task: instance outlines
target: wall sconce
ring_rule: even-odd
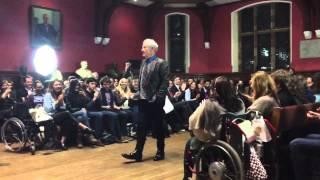
[[[94,43],[96,44],[100,44],[102,41],[102,37],[97,37],[99,36],[95,37],[94,38]]]
[[[312,31],[305,31],[303,32],[304,34],[305,39],[311,39],[312,37]]]
[[[316,29],[318,30],[315,30],[316,37],[319,38],[320,38],[320,29]]]
[[[103,38],[102,43],[102,45],[107,46],[105,45],[109,44],[110,40],[110,38]]]
[[[205,49],[209,49],[210,47],[210,42],[204,42],[204,45]]]

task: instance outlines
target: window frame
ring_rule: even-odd
[[[291,67],[292,61],[292,2],[286,1],[264,1],[247,5],[236,10],[231,13],[231,54],[231,58],[232,72],[242,72],[241,47],[241,37],[253,35],[254,43],[253,41],[254,51],[253,57],[254,65],[254,73],[257,69],[258,59],[258,35],[263,34],[269,33],[271,37],[270,47],[271,53],[270,51],[271,70],[275,70],[276,60],[276,55],[275,57],[276,51],[276,36],[275,38],[277,32],[289,32],[290,48],[289,46],[290,54],[289,64]],[[289,9],[290,7],[289,14],[290,12],[289,27],[287,28],[275,28],[275,3],[285,3],[289,4]],[[261,5],[265,5],[266,4],[271,4],[271,26],[269,30],[257,30],[257,7]],[[242,33],[240,29],[241,22],[240,18],[240,14],[242,10],[246,9],[249,8],[254,8],[253,16],[254,20],[254,32],[248,32]]]

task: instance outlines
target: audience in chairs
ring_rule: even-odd
[[[112,88],[112,82],[108,77],[104,77],[100,82],[102,86],[101,91],[101,99],[100,108],[101,108],[104,115],[107,119],[108,124],[112,135],[116,138],[116,142],[126,142],[126,140],[122,139],[122,136],[126,136],[126,134],[127,134],[125,125],[121,127],[121,123],[123,125],[124,123],[119,122],[121,121],[117,112],[116,112],[119,108],[116,104],[116,97]]]
[[[103,98],[105,95],[105,93],[103,93],[103,97],[98,89],[96,80],[93,78],[88,78],[86,81],[87,88],[85,90],[85,95],[87,99],[88,103],[86,104],[88,116],[94,121],[94,128],[96,132],[95,134],[97,138],[101,139],[106,128],[109,128],[109,132],[115,137],[119,137],[118,122],[117,115],[109,111],[105,111],[103,107]]]
[[[192,132],[193,136],[187,143],[185,148],[184,159],[184,178],[186,180],[192,176],[191,168],[193,168],[193,163],[189,157],[195,155],[199,147],[196,146],[196,144],[201,144],[201,142],[207,142],[211,140],[219,137],[219,133],[221,129],[221,123],[223,116],[226,112],[241,113],[245,113],[245,108],[244,104],[241,99],[237,97],[233,87],[228,78],[224,76],[219,76],[221,77],[216,78],[215,82],[212,86],[213,91],[213,95],[210,99],[204,100],[190,117],[189,120],[189,128]]]
[[[44,97],[44,107],[45,111],[51,115],[56,125],[58,125],[60,131],[59,131],[61,138],[60,137],[60,142],[59,144],[61,149],[65,150],[67,149],[66,142],[67,137],[71,135],[70,134],[74,129],[76,132],[77,128],[78,128],[86,133],[93,133],[93,132],[89,127],[82,123],[77,121],[75,117],[68,111],[67,112],[66,105],[64,99],[63,85],[62,81],[56,80],[55,80],[50,83],[48,92]]]
[[[28,75],[23,78],[22,85],[16,84],[9,80],[2,81],[0,103],[0,115],[1,119],[11,113],[11,108],[15,102],[26,103],[28,108],[33,108],[38,105],[43,105],[48,113],[52,115],[60,133],[59,144],[60,148],[66,149],[66,139],[74,132],[79,132],[77,142],[80,148],[83,144],[82,139],[83,135],[89,144],[101,145],[97,138],[101,138],[106,130],[119,142],[126,142],[128,134],[127,126],[128,122],[135,124],[139,118],[139,110],[134,95],[139,89],[138,80],[133,78],[130,82],[124,78],[118,81],[117,78],[101,78],[101,90],[97,79],[88,78],[82,86],[79,81],[74,77],[65,82],[71,86],[64,90],[61,82],[55,80],[50,84],[48,93],[41,82]],[[187,142],[185,154],[191,153],[190,144],[195,140],[208,141],[218,128],[217,123],[225,112],[243,112],[245,108],[239,97],[245,98],[248,109],[260,111],[265,118],[270,118],[273,107],[294,105],[314,102],[315,98],[319,93],[317,76],[311,76],[307,79],[300,75],[292,74],[285,70],[278,70],[270,74],[263,72],[255,72],[251,79],[251,94],[243,97],[245,86],[237,84],[237,96],[235,89],[229,79],[223,76],[216,79],[212,84],[210,80],[202,80],[190,78],[184,80],[180,77],[176,77],[168,89],[168,95],[174,106],[174,114],[170,120],[178,123],[181,126],[173,130],[178,131],[188,124],[184,119],[190,115],[183,115],[188,108],[193,113],[190,117],[190,128],[195,137]],[[302,172],[301,163],[308,162],[313,165],[313,159],[317,158],[316,153],[319,143],[319,135],[312,134],[293,140],[290,144],[290,150],[286,151],[287,156],[293,160],[289,166],[293,165],[297,179],[319,176],[311,171]],[[191,176],[190,167],[192,163],[185,159],[185,178]],[[319,118],[318,114],[314,112],[311,118]],[[207,99],[210,95],[211,99],[204,101],[199,105],[201,99]],[[204,121],[205,126],[200,126],[202,121]],[[95,133],[96,138],[89,134]],[[97,72],[95,78],[99,77]],[[207,121],[213,119],[216,121]]]
[[[89,118],[87,112],[86,106],[88,102],[87,98],[85,96],[84,91],[80,88],[80,84],[78,80],[74,79],[70,81],[70,86],[67,93],[65,98],[66,106],[67,110],[71,112],[74,117],[76,118],[77,122],[82,123],[87,126],[90,127]],[[95,139],[93,135],[85,135],[81,129],[79,129],[77,133],[77,144],[78,148],[82,148],[83,147],[83,143],[82,138],[86,138],[87,143],[91,145],[101,145],[101,143],[96,139]]]

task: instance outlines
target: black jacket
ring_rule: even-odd
[[[174,84],[169,90],[170,98],[171,102],[176,103],[174,102],[179,102],[183,100],[185,95],[183,91],[182,92],[180,88],[178,89]],[[179,91],[181,91],[181,95],[177,97],[174,97],[175,93]]]
[[[73,92],[73,93],[69,91],[67,94],[66,98],[65,96],[65,101],[67,109],[71,112],[75,112],[81,110],[82,108],[86,108],[87,105],[89,101],[86,97],[82,95],[77,92]]]
[[[148,83],[148,85],[145,89],[146,95],[147,93],[147,98],[148,100],[152,100],[153,96],[156,95],[156,97],[164,100],[167,92],[168,83],[169,79],[169,72],[168,65],[167,61],[157,57],[154,61],[153,61],[149,63],[153,63],[151,67],[152,68],[148,74],[149,75],[145,78]],[[147,59],[144,59],[141,64],[139,78],[139,82],[141,82],[141,80],[142,70],[145,64]],[[138,87],[141,88],[141,86]]]
[[[86,97],[88,102],[86,107],[88,111],[101,111],[102,109],[101,105],[102,106],[101,96],[100,96],[94,101],[93,102],[94,92],[90,92],[86,90],[85,91]]]

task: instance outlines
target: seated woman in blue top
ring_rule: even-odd
[[[60,145],[63,150],[67,149],[65,142],[66,138],[72,130],[73,129],[78,127],[86,133],[92,134],[93,132],[90,128],[82,123],[77,121],[75,117],[68,111],[66,109],[66,105],[64,101],[63,83],[59,80],[55,80],[49,84],[49,92],[45,94],[44,101],[44,108],[46,112],[52,116],[55,123],[57,125],[60,127],[61,133]]]

